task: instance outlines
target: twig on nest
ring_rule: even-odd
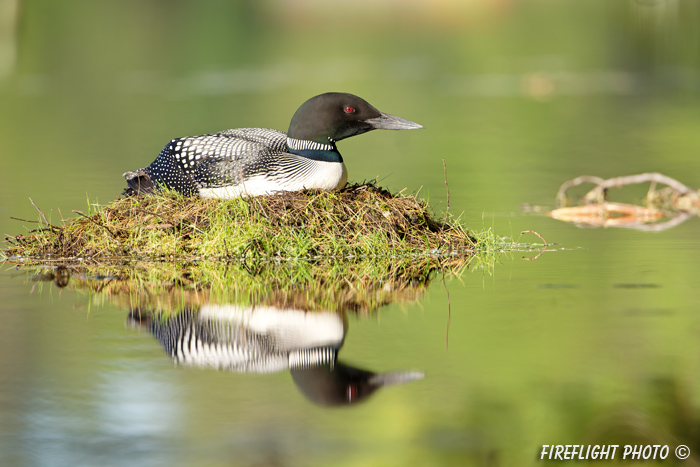
[[[447,179],[447,175],[445,159],[443,157],[442,161],[444,173],[444,179],[446,190],[446,195],[447,199],[446,202],[445,223],[449,220],[449,216],[450,196],[448,183]]]
[[[98,226],[106,230],[112,237],[116,239],[118,238],[116,234],[108,227],[96,221],[91,217],[86,215],[82,212],[77,210],[73,210],[72,212],[77,214],[82,217],[88,220]]]
[[[33,201],[30,196],[30,198],[29,199],[31,203],[37,210],[40,214],[43,219],[44,223],[49,229],[56,230],[60,230],[60,227],[54,226],[48,222],[48,221],[44,213],[38,207]],[[39,223],[40,222],[34,221],[25,221],[28,222],[35,222]],[[18,219],[14,218],[17,220],[21,220],[22,219]]]

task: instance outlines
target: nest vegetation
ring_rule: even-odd
[[[256,197],[224,200],[192,198],[172,193],[141,197],[132,196],[122,197],[106,205],[91,205],[89,212],[73,211],[77,216],[54,225],[42,213],[39,227],[24,235],[8,236],[2,254],[11,260],[58,260],[75,259],[99,261],[118,258],[175,260],[192,259],[264,259],[277,258],[298,259],[396,257],[443,254],[466,256],[473,254],[477,242],[458,221],[449,217],[438,219],[432,215],[426,202],[413,195],[394,194],[373,184],[356,184],[334,192],[311,190]]]

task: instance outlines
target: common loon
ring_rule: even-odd
[[[419,124],[381,112],[360,97],[346,93],[329,92],[313,97],[302,104],[293,116],[287,133],[271,129],[255,128],[232,129],[206,135],[173,139],[163,149],[155,160],[148,167],[123,174],[129,186],[125,194],[153,193],[163,188],[175,190],[185,195],[215,198],[228,198],[269,194],[282,191],[295,191],[312,188],[330,190],[343,188],[347,181],[347,171],[336,145],[337,141],[376,129],[402,130],[424,128]]]

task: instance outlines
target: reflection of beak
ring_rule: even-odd
[[[393,372],[376,374],[369,378],[370,385],[371,384],[378,387],[402,384],[424,378],[424,373],[416,371],[409,371],[405,372]]]
[[[371,125],[373,129],[401,130],[410,129],[418,129],[423,128],[423,126],[405,119],[388,114],[383,113],[378,117],[365,120],[365,122]]]

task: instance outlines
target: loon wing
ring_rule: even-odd
[[[275,156],[287,152],[286,142],[287,138],[285,133],[276,130],[255,128],[246,128],[223,131],[215,134],[192,138],[190,144],[185,148],[186,140],[191,138],[184,138],[182,151],[188,150],[187,159],[194,162],[194,180],[199,188],[208,188],[239,184],[252,174],[270,169],[275,163]]]
[[[125,173],[124,176],[129,186],[123,194],[151,194],[163,187],[171,188],[188,196],[196,195],[199,189],[239,184],[252,174],[265,171],[275,166],[277,156],[287,152],[287,134],[277,130],[257,128],[243,128],[223,131],[213,134],[173,139],[163,149],[155,161],[145,168]]]

